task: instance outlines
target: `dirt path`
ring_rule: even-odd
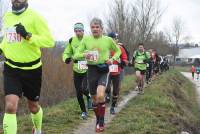
[[[96,117],[94,116],[85,123],[81,124],[82,125],[78,128],[80,129],[75,130],[72,134],[95,134],[95,127],[96,121]],[[119,113],[122,109],[123,108],[124,108],[128,101],[137,96],[138,92],[136,91],[132,91],[127,95],[122,97],[122,101],[120,101],[116,110],[116,113]],[[114,115],[110,115],[110,111],[109,113],[110,108],[109,107],[106,109],[105,120],[105,124],[107,124],[112,121],[112,119],[116,116]]]
[[[186,72],[182,72],[182,74],[196,85],[196,87],[198,95],[198,100],[197,100],[199,103],[200,106],[200,80],[194,79],[196,80],[192,80],[192,76],[191,73]]]

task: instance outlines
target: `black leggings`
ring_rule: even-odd
[[[116,75],[110,75],[109,81],[108,84],[106,91],[107,94],[110,94],[111,92],[111,82],[112,80],[113,89],[112,104],[113,107],[117,106],[116,105],[119,94],[120,86],[120,74]]]
[[[83,96],[84,94],[87,98],[88,100],[90,96],[89,95],[89,91],[87,85],[87,73],[82,74],[80,73],[74,72],[74,83],[76,91],[77,99],[79,104],[82,111],[82,112],[86,112],[86,109],[84,100]]]
[[[151,62],[150,61],[149,66],[147,69],[146,74],[146,81],[148,81],[151,77],[152,79],[152,77],[153,63]]]

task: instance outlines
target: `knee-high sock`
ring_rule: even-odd
[[[99,125],[102,126],[104,125],[104,121],[105,111],[105,105],[106,107],[105,102],[102,103],[99,103],[98,107],[99,117]]]
[[[100,123],[99,122],[99,116],[98,105],[97,104],[93,104],[93,108],[96,118],[96,124]]]
[[[4,115],[3,122],[3,126],[4,134],[17,134],[17,123],[16,114],[11,114],[5,113]]]
[[[37,132],[41,132],[42,126],[43,112],[42,108],[40,107],[39,111],[35,114],[32,114],[31,112],[31,116],[34,127],[35,128]]]

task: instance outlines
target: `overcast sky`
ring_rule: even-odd
[[[89,19],[93,16],[104,17],[108,10],[107,4],[113,0],[55,0],[29,0],[29,5],[36,10],[45,17],[49,24],[50,29],[51,29],[56,40],[66,40],[73,35],[73,24],[77,22],[83,22],[86,26],[86,32],[88,33],[89,28],[88,27]],[[167,8],[163,16],[159,26],[157,30],[161,30],[171,26],[174,16],[180,16],[184,22],[184,27],[185,35],[189,35],[194,42],[200,42],[200,18],[198,14],[200,13],[200,0],[160,0],[162,8]]]

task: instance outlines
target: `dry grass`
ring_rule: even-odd
[[[73,85],[72,72],[72,65],[66,65],[62,60],[62,56],[63,50],[64,49],[59,46],[56,47],[51,49],[43,49],[42,51],[43,71],[43,76],[41,96],[40,103],[41,101],[42,106],[50,106],[58,103],[70,97],[75,95],[74,84]],[[2,87],[3,84],[2,73],[0,73],[0,98],[2,98],[0,102],[0,114],[2,110],[3,112],[4,103],[3,99],[4,97]],[[26,107],[25,99],[24,98],[20,101],[19,108],[19,114],[23,114],[27,112],[28,111]],[[0,71],[2,72],[2,67]]]

